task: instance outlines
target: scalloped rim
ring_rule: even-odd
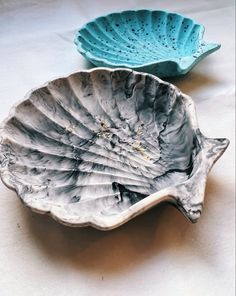
[[[153,66],[163,63],[172,62],[176,64],[178,68],[183,74],[187,73],[190,69],[202,59],[209,54],[219,49],[221,46],[220,44],[216,43],[207,42],[203,41],[204,31],[205,33],[205,28],[203,25],[196,22],[192,19],[184,16],[178,13],[161,10],[155,10],[142,9],[138,10],[125,10],[117,12],[111,13],[97,17],[83,25],[80,29],[76,30],[74,41],[74,43],[77,47],[77,51],[81,53],[84,57],[96,65],[96,63],[100,63],[105,67],[110,67],[115,68],[119,67],[126,68],[130,68],[135,70],[139,70],[141,68]],[[188,56],[182,56],[174,58],[166,59],[161,59],[157,61],[142,64],[133,66],[133,65],[127,63],[121,64],[115,64],[111,62],[105,58],[100,58],[93,54],[89,51],[83,49],[80,41],[79,40],[81,30],[86,28],[87,25],[93,23],[102,18],[110,16],[116,14],[120,14],[126,12],[133,12],[135,13],[141,11],[147,11],[152,13],[155,12],[163,12],[167,14],[171,14],[176,15],[185,19],[191,21],[196,25],[200,27],[199,38],[199,45],[198,49],[202,49],[203,45],[207,45],[213,47],[209,51],[201,53],[195,58],[193,63],[192,63],[186,67],[182,67],[181,60],[187,57],[192,57],[192,55]]]
[[[33,211],[38,213],[50,215],[52,218],[65,225],[73,227],[79,227],[90,226],[102,230],[109,230],[118,227],[131,219],[158,204],[165,201],[176,205],[176,185],[165,188],[148,196],[130,207],[130,208],[114,216],[89,216],[85,217],[73,216],[66,217],[66,210],[63,210],[63,207],[47,203],[32,199],[26,200],[21,196],[17,185],[17,181],[11,180],[11,176],[6,167],[1,169],[0,170],[0,177],[3,183],[10,189],[16,192],[22,202]],[[1,141],[4,137],[3,129],[5,125],[13,116],[17,107],[24,101],[28,99],[32,92],[46,86],[51,82],[57,79],[66,79],[78,73],[85,73],[105,71],[110,72],[121,71],[125,71],[139,75],[149,76],[160,83],[168,85],[172,87],[178,91],[186,102],[186,110],[190,115],[192,129],[196,131],[199,129],[196,116],[195,106],[192,98],[182,93],[177,87],[172,84],[162,80],[154,75],[146,73],[134,71],[126,68],[120,68],[112,69],[104,67],[99,67],[88,70],[77,71],[67,76],[58,76],[41,85],[40,87],[35,87],[28,92],[23,99],[14,104],[9,113],[8,117],[1,123],[0,128],[1,135],[0,136],[0,147],[1,145]],[[190,218],[184,208],[180,208],[181,212],[192,222],[196,222],[200,216],[200,213],[195,214]],[[179,184],[184,185],[194,178],[195,174],[191,178],[186,181]],[[207,171],[204,177],[204,182],[206,182],[208,172]],[[214,161],[215,162],[221,155],[224,151],[223,150]],[[229,140],[227,140],[225,151],[229,143]]]

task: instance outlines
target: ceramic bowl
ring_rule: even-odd
[[[214,163],[225,150],[229,142],[225,139],[212,139],[204,137],[198,128],[193,100],[179,91],[176,87],[149,74],[140,73],[125,69],[114,69],[99,68],[89,71],[81,71],[64,78],[54,80],[41,87],[30,92],[25,99],[15,106],[1,127],[0,156],[0,171],[3,182],[10,188],[15,190],[23,202],[33,210],[42,213],[48,213],[60,222],[72,226],[81,226],[90,225],[103,230],[114,228],[163,201],[167,201],[177,206],[192,222],[196,222],[202,211],[205,185],[208,173]]]
[[[130,10],[119,13],[113,13],[106,16],[99,17],[83,26],[76,34],[75,41],[78,50],[82,55],[96,66],[119,67],[125,67],[154,74],[160,77],[174,76],[187,73],[201,60],[209,54],[219,49],[220,44],[203,42],[204,26],[197,24],[192,20],[181,15],[164,11],[139,10],[135,11]]]

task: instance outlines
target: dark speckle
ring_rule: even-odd
[[[115,143],[112,141],[111,140],[110,144],[113,150],[114,146],[115,148]]]
[[[79,196],[75,196],[77,195],[73,196],[70,200],[70,203],[76,203],[80,201],[81,197]]]
[[[115,195],[115,199],[119,201],[119,199],[120,199],[118,195]]]
[[[37,168],[34,167],[32,170],[32,173],[36,175],[38,174],[38,172]]]

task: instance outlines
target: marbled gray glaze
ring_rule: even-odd
[[[110,69],[100,68],[92,70],[75,73],[66,78],[59,78],[32,92],[14,108],[1,127],[0,162],[0,171],[3,182],[9,187],[15,190],[25,204],[37,212],[48,213],[61,222],[73,226],[91,225],[101,229],[110,229],[118,226],[154,205],[164,200],[172,202],[194,223],[201,214],[207,175],[213,164],[225,150],[229,141],[225,139],[209,139],[204,137],[198,128],[192,99],[181,93],[176,87],[153,76],[124,69]]]

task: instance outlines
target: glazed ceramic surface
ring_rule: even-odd
[[[149,208],[163,201],[169,201],[176,205],[192,222],[196,222],[201,214],[207,175],[213,164],[225,150],[228,144],[228,139],[206,139],[199,130],[196,120],[193,100],[180,92],[176,87],[149,74],[140,73],[125,69],[110,70],[102,68],[89,71],[82,71],[65,78],[56,79],[28,94],[12,111],[1,127],[0,162],[1,178],[8,187],[14,189],[24,203],[35,211],[43,213],[49,213],[60,222],[73,226],[91,225],[101,229],[110,229],[116,227]]]
[[[158,75],[160,77],[172,76],[186,73],[190,70],[201,60],[206,56],[218,49],[220,45],[203,41],[204,27],[196,23],[190,19],[175,13],[170,13],[162,11],[138,10],[136,11],[126,11],[119,13],[113,13],[106,16],[100,17],[82,27],[77,33],[75,39],[75,43],[79,52],[87,59],[97,66],[119,67],[126,67]]]

